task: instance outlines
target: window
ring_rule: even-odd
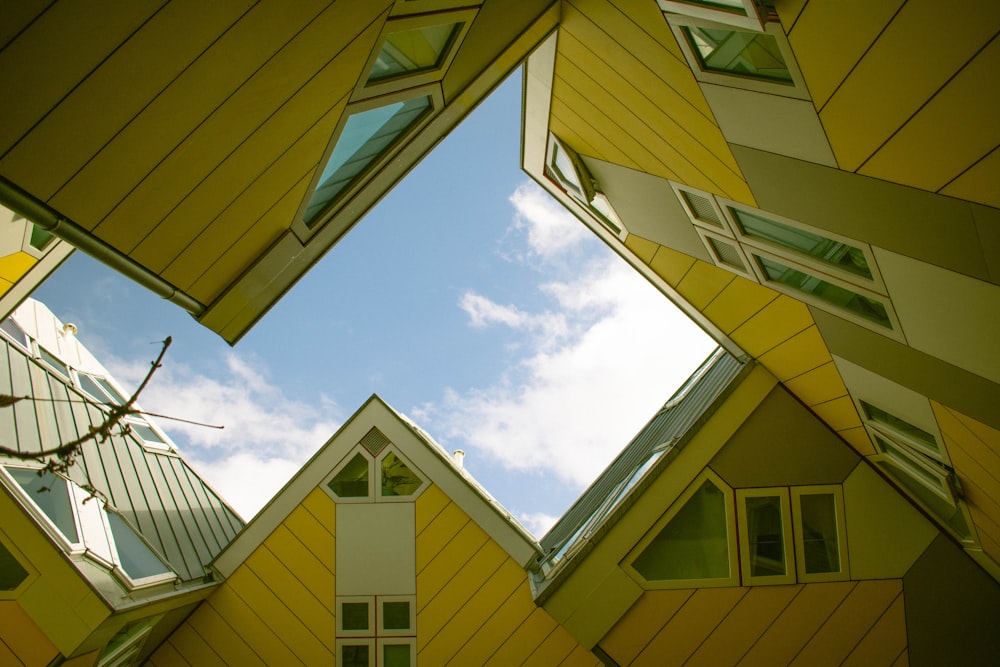
[[[124,667],[137,664],[137,659],[145,643],[146,639],[161,616],[155,616],[130,623],[122,627],[119,631],[106,646],[96,667]]]
[[[792,487],[791,492],[795,534],[796,568],[799,582],[813,582],[849,579],[846,543],[847,539],[842,490],[839,485],[810,487]]]
[[[13,544],[9,544],[5,539],[0,538],[0,599],[10,599],[17,596],[34,573],[26,568],[27,559]]]
[[[57,239],[52,233],[30,222],[26,222],[25,234],[22,245],[22,249],[28,254],[34,257],[39,258],[43,257]]]
[[[623,240],[627,236],[627,232],[607,197],[599,188],[580,156],[550,133],[547,151],[545,174],[561,189],[585,208],[588,213],[616,236]]]
[[[744,585],[777,584],[794,583],[796,573],[792,566],[792,555],[790,506],[787,488],[771,489],[742,489],[737,491],[738,524],[740,528],[740,545],[741,563]]]
[[[89,560],[107,570],[129,590],[173,581],[177,577],[166,563],[128,522],[116,510],[97,500],[72,481],[44,470],[3,466],[5,474],[0,477],[26,503],[26,507],[40,525],[64,549],[73,553],[84,553]]]
[[[377,106],[372,106],[348,113],[347,118],[331,147],[301,215],[302,221],[309,230],[319,224],[327,210],[342,194],[357,182],[370,167],[388,154],[404,135],[418,124],[435,105],[430,94],[418,95],[407,98],[389,101]]]
[[[380,502],[413,501],[429,483],[419,471],[398,452],[388,448],[388,439],[372,438],[370,432],[340,467],[336,469],[326,486],[339,502]],[[379,456],[374,456],[364,445],[365,441],[378,445]]]
[[[350,665],[390,667],[405,667],[414,664],[416,652],[416,639],[415,596],[354,596],[337,598],[337,619],[338,625],[336,647],[340,665]]]
[[[0,329],[6,336],[26,350],[30,350],[30,339],[26,332],[12,319],[8,317],[3,320],[0,324]]]
[[[716,476],[710,473],[697,481],[675,502],[673,507],[638,545],[634,551],[637,555],[630,561],[630,569],[651,588],[669,588],[737,585],[734,518],[732,507],[731,490]]]
[[[734,26],[732,21],[725,22],[669,13],[664,15],[670,25],[675,37],[697,80],[702,82],[801,99],[810,99],[804,80],[796,64],[785,34],[779,23],[769,23],[760,27]]]
[[[763,21],[758,12],[758,6],[756,0],[658,0],[659,7],[665,13],[674,13],[699,18],[707,19],[748,29],[759,31],[763,29]]]
[[[863,418],[878,430],[904,442],[907,446],[939,461],[946,462],[945,453],[939,444],[938,437],[929,432],[861,399],[859,403]]]
[[[69,366],[49,351],[39,345],[38,348],[38,357],[54,370],[66,378],[70,377]]]
[[[115,406],[124,406],[129,401],[107,379],[81,371],[76,371],[75,376],[80,389],[96,401],[104,405]],[[149,423],[138,416],[132,415],[123,422],[128,428],[130,432],[151,449],[172,450],[173,447],[164,436]]]

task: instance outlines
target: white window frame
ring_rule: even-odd
[[[911,423],[881,406],[877,400],[872,400],[863,396],[859,396],[854,398],[856,407],[863,422],[884,437],[888,437],[898,445],[902,445],[950,468],[951,462],[946,450],[943,439],[936,425],[932,428],[925,428],[924,425],[912,424],[915,428],[919,428],[930,434],[937,444],[936,450],[907,434],[887,424],[869,417],[865,404],[881,410],[902,421]]]
[[[386,21],[371,53],[362,70],[362,74],[353,92],[352,101],[393,93],[439,81],[443,78],[458,52],[478,12],[476,7],[461,9],[392,16]],[[455,34],[436,67],[409,73],[404,73],[392,78],[367,84],[367,80],[388,36],[392,34],[447,23],[463,23],[457,34]]]
[[[737,523],[733,500],[733,489],[710,469],[705,469],[669,507],[665,513],[651,526],[642,539],[630,551],[624,562],[624,569],[644,590],[658,590],[738,586],[740,574]],[[671,520],[675,517],[707,480],[723,493],[725,500],[726,530],[729,565],[729,576],[724,578],[711,578],[664,580],[648,580],[632,566],[634,562],[656,538]]]
[[[405,645],[409,647],[410,653],[410,666],[414,667],[416,664],[417,649],[416,638],[412,637],[381,637],[377,638],[377,648],[378,654],[377,659],[377,664],[382,665],[384,656],[383,652],[386,645]]]
[[[373,637],[377,634],[376,621],[376,600],[375,596],[337,596],[336,601],[337,615],[336,613],[337,627],[337,634],[338,638],[353,638],[357,637],[364,638],[369,638]],[[368,612],[368,627],[365,629],[344,629],[343,622],[344,615],[342,611],[342,605],[346,603],[351,604],[366,603]]]
[[[715,8],[693,2],[685,2],[681,0],[657,0],[659,6],[664,15],[676,14],[709,20],[761,33],[768,18],[760,14],[756,0],[739,0],[743,7],[744,15],[740,15],[737,11],[729,11],[721,7]]]
[[[13,318],[8,316],[4,321],[8,320],[21,331],[21,336],[16,336],[4,329],[0,329],[0,333],[10,341],[18,346],[29,354],[33,354],[31,343],[32,339],[23,328]]]
[[[370,503],[375,502],[375,492],[376,482],[374,466],[374,458],[366,448],[359,444],[352,448],[341,460],[328,477],[324,478],[321,488],[337,503]],[[368,487],[366,496],[341,497],[329,486],[340,471],[353,461],[356,455],[361,455],[368,464]]]
[[[31,256],[37,259],[41,259],[53,249],[60,239],[49,231],[29,220],[25,220],[25,229],[22,244],[22,251]],[[30,242],[33,229],[36,227],[52,235],[51,237],[42,248],[35,248]]]
[[[722,210],[717,197],[712,193],[675,182],[668,181],[677,199],[691,222],[697,227],[703,228],[714,233],[721,234],[735,239],[732,229],[727,224],[727,219]],[[692,195],[706,200],[711,206],[718,220],[718,224],[701,218],[691,207],[685,195]]]
[[[849,580],[850,576],[843,490],[841,485],[791,486],[791,493],[796,571],[799,583],[827,582],[832,581]],[[837,528],[837,545],[840,569],[834,572],[822,573],[806,573],[804,540],[805,536],[802,520],[801,497],[808,495],[830,495],[834,495],[834,505]]]
[[[579,154],[568,146],[554,134],[550,132],[546,148],[544,172],[547,178],[583,209],[590,218],[600,225],[602,229],[623,241],[628,237],[628,231],[614,207],[604,192],[600,190]],[[560,176],[560,171],[556,165],[556,150],[561,150],[571,162],[576,177],[580,184],[580,189]],[[591,203],[598,198],[602,199],[613,216],[611,220]],[[617,233],[612,227],[618,227]]]
[[[724,86],[804,100],[812,100],[785,33],[779,23],[765,23],[762,30],[746,29],[727,23],[689,16],[668,13],[664,15],[695,77],[699,82]],[[790,84],[731,73],[727,73],[704,69],[698,56],[691,47],[683,28],[700,27],[768,35],[775,39],[793,82]]]
[[[337,503],[397,503],[414,502],[431,484],[430,478],[416,466],[391,443],[381,450],[378,456],[373,456],[369,450],[360,444],[352,448],[338,464],[331,474],[326,477],[321,485],[324,491]],[[383,496],[381,490],[381,462],[390,454],[394,454],[421,479],[421,484],[411,495],[401,496]],[[366,460],[368,467],[368,492],[366,496],[346,497],[338,496],[329,485],[341,470],[349,464],[358,453]]]
[[[416,633],[416,596],[410,595],[404,596],[377,596],[376,601],[378,608],[377,635],[380,637],[413,637]],[[409,627],[405,629],[387,629],[384,625],[384,616],[383,605],[387,602],[409,602]]]
[[[887,430],[872,422],[866,422],[865,426],[871,436],[872,442],[880,459],[886,459],[892,462],[897,468],[901,468],[910,474],[911,478],[953,506],[958,506],[958,499],[954,492],[950,478],[954,474],[944,468],[942,464],[932,460],[913,450],[904,442],[902,442]],[[938,481],[936,485],[929,484],[922,473],[926,473]],[[880,444],[880,440],[893,447],[894,451],[890,451]]]
[[[345,637],[336,639],[335,648],[336,651],[335,664],[341,664],[342,646],[354,646],[367,645],[369,648],[369,667],[375,667],[377,663],[376,660],[376,639],[373,637]]]
[[[740,565],[743,586],[794,584],[796,580],[796,562],[794,556],[794,535],[792,527],[790,494],[788,487],[736,489],[737,520],[739,539]],[[746,500],[754,497],[778,497],[780,501],[783,552],[785,567],[785,575],[752,575],[750,544],[746,506]]]
[[[733,238],[701,226],[696,226],[695,229],[716,266],[724,269],[755,282],[760,282],[753,271],[751,262],[741,244]],[[743,264],[743,270],[723,260],[719,255],[712,241],[729,245],[735,250]]]
[[[431,484],[427,475],[425,474],[397,449],[391,444],[383,448],[375,459],[373,468],[374,472],[373,483],[376,502],[412,502],[421,495],[424,490]],[[404,496],[383,496],[381,489],[381,464],[391,453],[398,458],[421,479],[421,484],[411,494]]]

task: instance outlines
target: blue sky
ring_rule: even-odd
[[[468,470],[537,536],[559,516],[715,346],[700,330],[519,170],[520,74],[513,75],[342,240],[233,348],[175,307],[78,252],[34,294],[64,320],[79,325],[79,337],[128,390],[138,382],[166,335],[175,338],[168,359],[141,401],[148,410],[227,426],[222,432],[161,422],[188,460],[247,518],[253,515],[373,392],[412,418],[448,450],[465,449]]]

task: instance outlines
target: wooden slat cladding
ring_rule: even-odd
[[[737,664],[741,665],[818,664],[890,664],[904,653],[907,645],[901,580],[842,582],[741,588],[647,591],[599,644],[620,665],[656,665],[667,664],[702,665]]]
[[[630,5],[628,15],[607,0],[577,0],[565,3],[556,59],[550,128],[581,153],[691,185],[743,201],[751,200],[750,192],[694,78],[684,60],[667,25],[652,5],[648,20],[638,23],[632,16],[639,10]],[[598,119],[596,124],[583,119]]]

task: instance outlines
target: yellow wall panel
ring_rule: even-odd
[[[855,582],[834,582],[804,585],[799,593],[780,614],[744,656],[742,665],[768,667],[774,665],[788,665],[801,649],[816,633],[855,586]]]
[[[455,665],[483,665],[510,636],[514,634],[531,615],[540,610],[534,605],[528,586],[520,585],[503,601],[495,600],[495,610],[490,616],[487,624],[479,626],[457,653],[453,661]]]
[[[782,294],[730,334],[736,343],[754,357],[759,357],[787,339],[814,324],[807,307],[802,302]]]
[[[128,3],[111,12],[95,12],[90,4],[62,1],[43,13],[0,53],[0,90],[4,91],[6,103],[0,130],[0,154],[5,153],[55,105],[161,6],[164,2]]]
[[[677,61],[684,63],[684,55],[673,34],[665,25],[665,20],[658,6],[645,3],[635,3],[631,0],[608,0],[617,10],[641,26],[646,33],[659,45],[672,54]],[[621,18],[616,18],[613,14],[606,13],[599,16],[599,24],[610,27],[615,21],[623,22]],[[589,12],[589,7],[599,3],[585,0],[574,0],[575,5]]]
[[[283,524],[287,528],[318,558],[325,563],[332,564],[335,554],[335,539],[332,533],[310,512],[301,504],[287,516]]]
[[[892,664],[906,649],[907,645],[905,610],[902,592],[893,603],[865,636],[843,663],[846,666],[866,667],[872,665]]]
[[[795,378],[827,363],[832,363],[832,358],[817,327],[813,325],[785,341],[760,357],[759,361],[780,380],[784,381]]]
[[[313,0],[288,6],[280,2],[263,2],[256,5],[210,47],[108,144],[49,201],[52,206],[88,229],[92,229],[137,185],[216,109],[319,12],[326,0]],[[158,220],[139,216],[131,220],[132,228],[119,230],[128,236],[122,246],[132,248]]]
[[[908,650],[904,650],[902,654],[893,662],[892,667],[909,667]]]
[[[0,169],[23,188],[44,200],[56,192],[96,153],[244,12],[251,3],[247,1],[214,3],[184,0],[169,3],[146,22],[56,106],[0,163]],[[8,3],[4,10],[5,18],[13,3]]]
[[[657,275],[664,279],[667,283],[673,286],[677,285],[697,260],[690,256],[672,249],[666,246],[659,246],[649,265]]]
[[[372,22],[377,4],[356,0],[350,5],[334,3],[192,134],[98,227],[98,233],[117,237],[138,211],[160,223],[135,247],[133,258],[159,272],[271,163],[281,155],[308,128],[321,120],[332,105],[339,110],[356,83],[356,71],[350,64],[365,60],[381,26]],[[348,35],[333,43],[330,36],[340,34],[334,27],[345,24],[369,25],[368,29],[346,46]],[[303,167],[320,163],[325,144],[309,159],[302,160]],[[327,117],[326,135],[329,141],[336,121]],[[278,199],[286,187],[270,193],[272,202]],[[260,99],[278,98],[266,109]],[[337,53],[337,58],[326,64],[326,54]],[[309,68],[292,66],[299,62],[307,64]]]
[[[840,664],[867,634],[882,615],[902,593],[902,581],[894,579],[859,582],[830,617],[828,621],[820,628],[791,664],[795,665],[810,666],[818,664]]]
[[[848,393],[842,379],[832,359],[818,367],[784,382],[785,386],[807,406],[811,406],[844,396]]]
[[[677,290],[691,305],[700,310],[704,309],[725,287],[736,279],[734,274],[701,260],[696,260],[694,264],[686,273],[683,278],[676,286]]]
[[[793,27],[806,3],[807,5],[808,0],[774,0],[774,6],[786,31]]]
[[[469,521],[461,529],[429,562],[417,575],[417,610],[419,614],[428,603],[449,583],[454,575],[456,564],[467,562],[489,538],[483,530],[473,522]]]
[[[4,10],[4,20],[0,25],[0,48],[2,48],[20,32],[32,22],[37,16],[43,12],[52,4],[53,0],[21,0],[23,1],[6,3]]]
[[[435,621],[433,627],[441,628],[434,637],[427,637],[425,624],[418,618],[420,637],[419,660],[433,664],[445,664],[459,652],[481,627],[494,632],[494,621],[500,602],[508,599],[518,587],[528,588],[526,572],[507,557],[479,589],[465,591],[460,608],[445,610],[451,617]],[[464,567],[477,567],[478,563],[472,561]],[[466,656],[460,664],[471,664]],[[430,613],[442,613],[427,609],[424,618]],[[502,626],[499,633],[504,631]]]
[[[419,535],[416,546],[416,570],[418,575],[462,529],[471,520],[454,502],[449,502],[426,527]]]
[[[299,660],[286,643],[290,638],[279,637],[273,628],[258,615],[258,611],[239,596],[228,584],[224,584],[211,595],[207,602],[240,636],[267,665],[278,665],[293,664]],[[198,614],[196,610],[194,617]]]
[[[312,552],[282,524],[265,541],[266,546],[280,562],[292,565],[292,571],[299,580],[310,589],[331,614],[335,612],[335,582],[332,559],[325,555],[321,558]]]
[[[36,264],[37,260],[33,257],[24,252],[17,252],[12,254],[0,257],[0,279],[12,283],[16,283],[32,267]]]
[[[991,0],[960,0],[949,4],[947,21],[941,20],[941,4],[935,0],[909,0],[902,8],[822,110],[820,115],[840,168],[855,171],[923,105],[995,34],[1000,6]],[[856,122],[859,117],[865,118],[864,124]]]
[[[938,191],[1000,144],[1000,128],[996,122],[996,113],[1000,100],[1000,40],[995,39],[980,52],[866,162],[858,173],[932,191]],[[989,196],[993,196],[998,188],[994,187]],[[1000,11],[995,20],[1000,23]]]
[[[503,667],[522,664],[527,658],[545,639],[554,630],[558,627],[556,623],[544,609],[536,607],[533,611],[484,664],[488,666]]]
[[[801,590],[803,586],[790,585],[786,586],[764,586],[752,587],[733,609],[721,622],[685,664],[693,667],[697,665],[712,666],[737,663],[746,652],[769,627]]]
[[[168,642],[164,642],[148,659],[148,663],[154,667],[191,667],[191,664]]]
[[[697,590],[673,616],[658,635],[649,643],[632,664],[639,666],[658,666],[684,663],[747,592],[747,588],[731,587],[733,588],[707,588]]]
[[[630,664],[636,656],[684,604],[694,591],[690,589],[645,591],[640,598],[599,643],[600,647],[620,664]]]
[[[528,666],[547,667],[553,665],[559,665],[579,645],[563,627],[557,626],[549,635],[531,654],[525,661],[524,665]]]
[[[507,558],[506,554],[493,540],[489,540],[460,566],[458,561],[452,562],[452,571],[448,581],[438,592],[430,594],[419,585],[421,581],[418,576],[418,650],[422,651],[447,623],[468,603],[475,605],[492,606],[495,602],[477,593],[489,580]]]
[[[730,333],[769,303],[778,297],[778,292],[741,277],[737,277],[702,311],[710,320],[725,333]]]
[[[549,119],[550,131],[582,155],[599,156],[602,152],[589,143],[583,135],[592,136],[587,130],[593,130],[592,126],[566,105],[561,105],[558,109],[554,108]],[[621,160],[632,162],[623,152],[611,147],[616,150]]]
[[[877,3],[866,0],[809,0],[788,35],[798,65],[817,109],[821,109],[891,19],[904,0],[883,0]],[[778,10],[787,31],[789,24],[785,22],[785,12],[779,4]]]
[[[578,644],[574,649],[559,665],[559,667],[600,667],[603,663],[589,650]]]
[[[11,667],[15,667],[25,664],[20,661],[10,648],[3,642],[2,637],[0,637],[0,664],[10,665]]]
[[[564,140],[579,153],[595,157],[616,164],[640,171],[640,165],[624,150],[613,142],[576,110],[574,104],[580,100],[579,94],[572,90],[557,77],[553,84],[553,90],[550,126],[551,131]]]
[[[654,242],[634,234],[629,234],[624,242],[626,247],[642,260],[646,264],[650,263],[656,251],[660,246]]]
[[[835,431],[840,431],[861,426],[861,421],[856,408],[850,396],[843,396],[811,407],[814,413],[822,419]]]
[[[226,663],[214,649],[212,644],[194,630],[190,624],[183,624],[173,632],[167,641],[176,648],[183,647],[183,654],[186,661],[199,667],[226,667]]]
[[[6,645],[12,653],[20,662],[29,667],[44,667],[58,654],[58,650],[29,616],[25,612],[15,600],[0,600],[0,646]],[[1,659],[0,664],[4,664]]]
[[[418,539],[423,531],[431,522],[450,502],[446,494],[435,484],[431,484],[424,490],[415,502],[415,533]]]
[[[328,532],[332,535],[336,535],[336,504],[328,494],[319,488],[315,488],[306,497],[301,504],[323,527]]]
[[[203,604],[198,607],[185,624],[195,631],[200,637],[209,638],[213,648],[226,665],[265,665],[262,659],[256,654],[243,637],[209,604]],[[179,639],[177,643],[184,647],[186,655],[193,657],[183,639]]]
[[[1000,188],[995,187],[996,182],[1000,182],[1000,148],[992,151],[946,186],[939,191],[945,195],[977,202],[1000,209]]]
[[[865,456],[875,454],[874,446],[867,432],[863,426],[859,426],[837,431],[838,435],[854,448],[856,451]]]

